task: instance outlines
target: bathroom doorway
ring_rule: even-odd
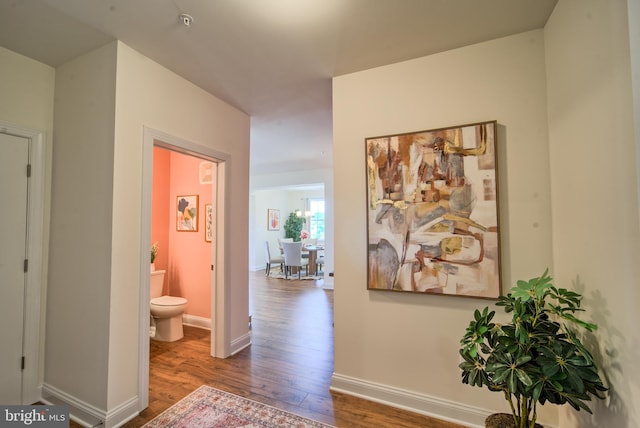
[[[230,341],[227,327],[229,323],[225,297],[228,296],[228,283],[225,270],[225,257],[227,242],[224,225],[226,216],[225,198],[228,181],[226,177],[230,158],[227,154],[145,127],[143,142],[143,184],[141,248],[146,249],[151,245],[153,180],[154,150],[159,148],[197,160],[197,164],[209,165],[213,168],[194,171],[204,181],[211,180],[211,185],[205,187],[210,193],[201,199],[210,205],[211,222],[207,231],[206,207],[202,204],[201,216],[198,220],[197,231],[181,232],[187,234],[195,232],[203,241],[210,238],[209,250],[210,318],[196,317],[197,322],[208,322],[211,332],[211,342],[210,355],[223,358],[229,355]],[[148,406],[149,366],[149,286],[150,272],[148,259],[144,256],[140,268],[141,285],[140,294],[140,340],[139,383],[140,411]],[[195,192],[186,196],[200,196]],[[174,220],[171,227],[178,228]],[[169,210],[176,212],[170,206]]]
[[[153,153],[152,208],[151,221],[151,243],[156,248],[153,266],[156,271],[164,273],[164,286],[160,295],[187,299],[187,309],[181,317],[184,324],[209,330],[211,325],[211,249],[215,244],[212,226],[214,221],[213,210],[215,196],[217,163],[212,161],[159,146],[154,146]]]

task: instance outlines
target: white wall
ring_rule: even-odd
[[[257,205],[260,198],[255,196],[261,192],[300,186],[322,184],[324,188],[325,210],[325,264],[323,269],[325,273],[324,281],[325,286],[333,286],[333,277],[328,276],[329,272],[334,272],[334,253],[333,249],[334,241],[334,217],[333,204],[334,194],[332,169],[316,169],[300,172],[293,172],[274,174],[268,174],[252,176],[250,185],[252,197],[252,204],[250,208],[253,218],[250,223],[250,259],[249,264],[251,269],[255,269],[258,265],[264,265],[262,242],[266,239],[272,239],[277,232],[270,232],[265,237],[261,231],[266,229],[266,217],[264,220],[265,224],[263,229],[261,217],[263,213]],[[284,223],[288,213],[281,210],[281,218]],[[262,208],[266,214],[266,208],[278,208],[271,206]],[[284,237],[284,230],[281,228],[281,236]]]
[[[52,67],[0,47],[0,92],[0,119],[25,127],[43,131],[47,137],[47,145],[51,147],[51,140],[53,125],[53,98],[55,71]]]
[[[116,68],[116,44],[113,43],[64,64],[56,69],[55,96],[55,146],[53,160],[50,249],[46,333],[45,386],[54,391],[61,391],[99,409],[107,409],[108,381],[110,294],[111,270],[113,153]]]
[[[272,256],[279,255],[278,238],[284,238],[285,234],[284,228],[284,224],[289,211],[288,199],[286,190],[272,189],[274,190],[263,190],[252,193],[253,205],[249,208],[252,210],[254,219],[253,226],[254,233],[251,240],[254,244],[250,259],[249,265],[251,270],[256,271],[265,268],[265,258],[263,246],[264,241],[268,241],[270,246],[270,251]],[[278,231],[267,230],[267,209],[276,209],[280,210],[280,227]]]
[[[263,241],[268,241],[270,245],[270,250],[272,255],[279,254],[278,238],[285,238],[285,232],[284,225],[290,213],[295,211],[304,209],[304,202],[300,199],[311,198],[324,198],[324,189],[295,190],[287,188],[282,189],[260,190],[252,193],[254,201],[253,210],[254,214],[255,236],[255,245],[250,264],[251,270],[259,270],[265,268],[265,258],[263,246]],[[281,222],[280,229],[276,231],[267,230],[267,209],[279,209]],[[309,226],[307,222],[304,228],[308,230]]]
[[[140,258],[147,256],[148,248],[141,250],[130,242],[138,242],[141,234],[139,222],[130,220],[140,218],[140,210],[142,171],[142,128],[147,126],[196,144],[214,149],[230,156],[227,163],[229,191],[225,195],[229,214],[224,226],[227,236],[231,237],[225,259],[227,264],[230,294],[228,298],[230,325],[226,326],[232,340],[248,335],[248,302],[247,241],[249,170],[249,116],[226,104],[203,90],[152,61],[122,43],[118,43],[118,69],[114,171],[114,217],[112,281],[112,326],[109,382],[110,386],[109,407],[114,407],[126,400],[137,387],[135,380],[125,387],[122,379],[137,376],[137,359],[125,354],[137,343],[138,335],[129,328],[138,320],[137,304]],[[115,319],[123,310],[133,312],[133,317]]]
[[[0,120],[25,128],[41,131],[44,135],[45,163],[44,213],[42,263],[42,294],[40,300],[41,304],[40,346],[37,374],[38,384],[42,384],[44,369],[44,330],[46,306],[46,293],[49,235],[50,192],[53,125],[53,109],[55,74],[55,70],[51,67],[0,47],[0,114]]]
[[[57,70],[56,93],[56,150],[54,154],[54,175],[51,246],[56,251],[51,259],[49,309],[47,329],[46,380],[59,392],[93,410],[95,414],[107,416],[106,426],[112,426],[137,407],[138,377],[139,308],[140,266],[148,257],[148,247],[139,248],[141,239],[143,126],[147,126],[182,139],[229,155],[229,191],[226,195],[230,216],[224,230],[233,238],[226,258],[231,294],[228,299],[231,322],[227,327],[232,339],[248,335],[248,274],[246,270],[249,173],[249,117],[142,55],[120,42],[113,43],[63,65]]]
[[[640,294],[638,283],[640,276],[640,233],[638,203],[638,155],[640,130],[633,127],[640,124],[639,111],[633,109],[634,95],[638,101],[640,71],[636,60],[634,76],[630,55],[629,22],[634,26],[636,48],[640,19],[637,0],[634,19],[627,16],[627,2],[622,0],[603,2],[596,0],[559,2],[545,29],[546,56],[548,83],[550,152],[551,161],[554,269],[557,280],[573,287],[583,294],[588,316],[600,325],[598,333],[587,338],[595,350],[594,354],[601,364],[606,383],[611,386],[609,400],[593,402],[594,416],[565,409],[560,414],[560,426],[565,427],[640,427],[640,370],[638,366],[640,351],[638,337]]]
[[[498,157],[503,289],[508,290],[518,279],[536,276],[552,265],[549,159],[547,129],[543,31],[537,30],[439,54],[335,78],[333,83],[334,166],[335,196],[335,333],[335,372],[332,383],[333,387],[450,419],[481,425],[484,418],[491,410],[510,411],[503,395],[461,384],[458,352],[460,340],[476,308],[493,305],[491,301],[462,297],[366,291],[367,264],[364,138],[458,125],[496,119],[499,125]],[[541,422],[554,425],[558,418],[556,408],[542,409]]]

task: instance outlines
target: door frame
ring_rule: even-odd
[[[23,344],[23,354],[25,358],[25,366],[22,372],[22,392],[21,396],[22,404],[32,404],[40,399],[40,386],[42,379],[40,367],[44,366],[41,360],[41,320],[44,315],[42,309],[42,300],[44,289],[43,249],[45,245],[44,227],[45,197],[45,162],[46,154],[44,136],[42,131],[22,127],[0,120],[0,132],[29,140],[29,163],[32,167],[28,192],[27,247],[27,257],[29,261],[27,274],[24,307]]]
[[[148,259],[148,248],[151,237],[151,218],[153,167],[153,147],[159,147],[216,163],[216,187],[212,186],[212,201],[214,201],[215,219],[213,227],[215,239],[211,249],[211,264],[212,268],[211,281],[211,348],[210,353],[213,357],[226,358],[230,353],[231,346],[230,333],[229,305],[230,287],[227,275],[229,261],[224,257],[228,252],[228,241],[225,231],[225,219],[229,217],[227,199],[229,181],[228,176],[231,160],[231,155],[205,146],[199,145],[152,128],[144,126],[143,131],[143,150],[141,228],[140,240],[141,256],[140,272],[139,341],[139,412],[148,407],[149,385],[149,325],[150,273]]]

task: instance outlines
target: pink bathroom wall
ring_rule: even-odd
[[[167,270],[169,263],[169,226],[169,215],[170,161],[170,152],[156,147],[153,154],[152,210],[151,244],[158,242],[159,250],[155,262],[156,269],[161,270]],[[165,295],[167,291],[167,282],[165,277]]]
[[[169,266],[167,274],[167,281],[170,295],[183,297],[188,300],[188,306],[185,313],[191,315],[207,318],[211,318],[211,243],[205,241],[205,205],[211,203],[212,195],[212,184],[200,184],[199,175],[199,170],[202,160],[175,152],[170,152],[171,159],[170,170],[170,186],[168,202],[170,247],[169,252]],[[197,231],[178,231],[176,222],[177,208],[177,197],[187,195],[198,195]]]

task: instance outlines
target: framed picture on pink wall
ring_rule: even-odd
[[[194,232],[198,231],[198,195],[185,195],[183,196],[177,196],[176,217],[176,223],[177,231],[185,231]]]
[[[212,204],[205,204],[205,241],[208,242],[212,242],[213,231],[212,227],[213,221],[213,215]]]

